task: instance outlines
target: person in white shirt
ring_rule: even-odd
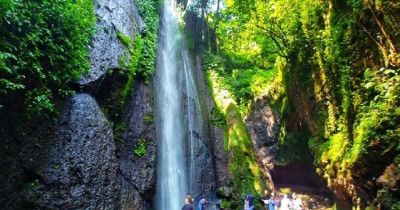
[[[292,195],[292,208],[295,210],[300,210],[304,209],[302,207],[302,201],[300,197],[296,197],[298,196],[294,193]]]
[[[290,205],[291,203],[287,196],[287,194],[284,194],[283,199],[281,201],[281,206],[280,210],[289,210],[289,209],[291,205]]]

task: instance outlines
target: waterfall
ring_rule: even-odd
[[[157,56],[156,81],[155,87],[157,118],[157,136],[159,140],[158,151],[158,174],[156,198],[156,209],[161,210],[172,210],[181,208],[187,191],[187,180],[185,150],[185,136],[184,113],[183,100],[181,86],[181,80],[179,72],[181,56],[180,52],[182,37],[179,26],[179,19],[175,0],[163,0],[163,9],[161,18],[160,37]]]
[[[187,192],[191,192],[195,199],[198,200],[199,196],[206,196],[208,200],[213,200],[214,188],[214,175],[210,152],[207,143],[208,140],[205,121],[203,116],[206,112],[201,109],[201,99],[197,85],[199,79],[186,46],[185,41],[180,25],[176,0],[164,0],[162,8],[160,31],[157,56],[157,62],[155,82],[156,121],[158,144],[158,172],[157,187],[155,201],[155,209],[160,210],[170,210],[181,209]],[[210,201],[208,209],[212,209]]]

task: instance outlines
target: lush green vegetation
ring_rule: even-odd
[[[231,186],[234,190],[234,196],[233,200],[241,200],[246,194],[250,193],[254,196],[262,195],[263,191],[266,187],[262,172],[257,162],[257,158],[255,156],[252,144],[245,125],[243,121],[237,105],[237,97],[232,93],[234,89],[225,79],[233,79],[230,81],[234,81],[234,78],[229,78],[228,74],[219,75],[218,68],[224,66],[219,63],[218,56],[215,60],[211,55],[204,55],[205,61],[202,66],[206,69],[207,83],[217,106],[212,112],[213,121],[211,123],[217,126],[224,126],[224,148],[229,154],[229,162],[228,166],[229,170],[232,175]],[[222,205],[224,207],[228,207],[232,204],[227,200],[223,200]],[[257,202],[257,208],[261,208]]]
[[[90,36],[93,32],[95,22],[92,1],[88,0],[57,0],[53,1],[37,0],[33,1],[15,0],[0,0],[0,7],[0,60],[0,90],[1,106],[9,106],[12,99],[22,97],[25,104],[25,109],[33,113],[47,114],[56,112],[53,99],[58,96],[64,96],[72,92],[68,84],[75,81],[88,70],[89,66],[86,47],[90,41]]]
[[[0,2],[0,24],[2,29],[0,33],[0,70],[1,74],[0,85],[0,92],[1,98],[0,107],[8,106],[10,99],[21,101],[28,113],[44,114],[55,113],[54,98],[63,97],[73,92],[70,84],[78,80],[81,75],[88,72],[89,66],[87,48],[90,42],[90,38],[94,31],[95,16],[93,10],[93,2],[88,0],[43,1],[4,0]],[[127,75],[127,83],[122,95],[125,102],[132,91],[133,82],[136,76],[147,82],[154,73],[157,38],[159,0],[149,1],[137,0],[138,9],[146,25],[143,31],[132,41],[127,37],[118,32],[118,37],[127,48],[125,56],[121,58],[122,73]]]
[[[152,115],[148,114],[144,116],[144,119],[147,124],[153,123],[154,119]]]
[[[127,49],[124,56],[120,58],[119,63],[120,61],[121,68],[126,70],[127,72],[127,82],[125,86],[124,90],[122,94],[122,102],[126,102],[127,100],[131,95],[133,88],[134,81],[136,73],[136,71],[138,68],[139,62],[142,58],[143,43],[142,39],[140,35],[137,35],[133,41],[127,36],[123,35],[122,33],[118,31],[117,36]],[[126,73],[124,71],[120,71],[121,75]]]
[[[141,157],[143,157],[147,152],[146,148],[147,142],[147,140],[143,138],[141,138],[133,150],[133,152],[136,156]]]
[[[121,145],[125,146],[122,135],[126,129],[126,125],[124,121],[124,113],[126,106],[132,98],[132,94],[135,80],[141,80],[148,84],[155,69],[155,59],[157,43],[157,38],[159,10],[159,1],[157,0],[146,1],[142,0],[136,0],[140,15],[145,23],[145,26],[141,32],[137,33],[134,39],[132,39],[121,32],[117,31],[117,37],[126,48],[123,56],[119,58],[119,63],[122,68],[117,71],[109,69],[107,78],[111,78],[112,82],[107,90],[103,92],[101,96],[99,96],[101,105],[113,129],[115,139],[120,141]],[[146,115],[144,119],[146,123],[152,123],[152,116]],[[139,156],[141,156],[143,151],[137,149]]]
[[[329,187],[340,185],[348,189],[349,196],[364,196],[353,189],[361,186],[354,182],[343,181],[355,176],[363,182],[367,182],[382,174],[385,167],[394,161],[395,154],[400,152],[399,138],[400,112],[400,56],[397,52],[400,48],[400,3],[392,0],[352,0],[348,1],[292,0],[226,0],[224,7],[208,15],[209,27],[217,33],[216,51],[204,43],[204,60],[203,65],[207,75],[209,87],[212,91],[217,105],[224,111],[228,104],[236,103],[244,117],[251,110],[249,105],[259,96],[267,97],[271,105],[279,111],[282,125],[279,140],[280,147],[278,161],[284,163],[302,159],[304,152],[311,150],[319,173],[324,177]],[[300,145],[297,149],[304,147],[301,151],[293,151],[294,145]],[[373,189],[362,189],[374,194]],[[374,169],[369,167],[375,164]]]
[[[137,34],[134,40],[132,40],[127,36],[118,31],[117,36],[127,49],[124,56],[120,58],[120,64],[123,70],[125,70],[128,78],[124,91],[122,95],[123,101],[127,101],[131,94],[133,89],[134,80],[138,77],[148,83],[155,70],[155,63],[157,44],[157,37],[159,17],[159,0],[146,1],[144,0],[136,0],[137,5],[141,16],[146,25],[142,32],[142,33]],[[125,72],[121,70],[121,74],[125,74]]]
[[[146,83],[148,83],[154,73],[155,69],[155,63],[157,44],[158,31],[159,19],[159,8],[160,0],[136,0],[139,12],[144,21],[146,25],[142,33],[142,46],[143,44],[141,58],[138,64],[138,71]]]
[[[226,119],[228,123],[227,127],[228,143],[228,149],[230,156],[229,164],[228,166],[233,176],[233,187],[238,193],[239,196],[234,199],[239,200],[249,193],[257,197],[261,195],[266,186],[265,185],[263,174],[256,160],[253,147],[247,131],[247,129],[235,104],[231,103],[227,108]],[[256,207],[261,208],[257,203],[256,202]]]

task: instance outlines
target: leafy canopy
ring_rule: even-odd
[[[95,21],[92,0],[86,0],[0,0],[0,7],[0,60],[0,104],[5,105],[14,97],[22,96],[28,110],[33,113],[54,112],[53,97],[58,96],[64,96],[72,92],[68,84],[79,79],[81,74],[87,72],[89,65],[86,48],[90,41],[90,36],[93,32]]]

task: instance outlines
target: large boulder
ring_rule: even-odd
[[[276,159],[277,153],[278,137],[280,129],[280,122],[278,113],[269,106],[265,98],[260,98],[253,104],[252,111],[246,120],[246,125],[256,153],[259,159],[261,159],[262,164],[268,168],[268,169],[272,169]]]
[[[77,94],[70,98],[68,105],[61,114],[60,118],[50,133],[49,137],[45,139],[32,139],[22,150],[20,154],[20,159],[22,167],[27,175],[27,184],[20,194],[25,207],[35,209],[114,209],[119,190],[116,180],[118,163],[116,158],[113,134],[108,122],[95,101],[92,97],[86,94]]]
[[[269,105],[266,98],[260,96],[255,102],[252,107],[252,110],[246,120],[246,126],[252,142],[254,149],[255,154],[262,165],[261,169],[263,173],[266,178],[270,188],[275,188],[274,185],[271,174],[271,170],[273,169],[277,156],[278,146],[278,137],[280,129],[280,122],[278,113]]]

